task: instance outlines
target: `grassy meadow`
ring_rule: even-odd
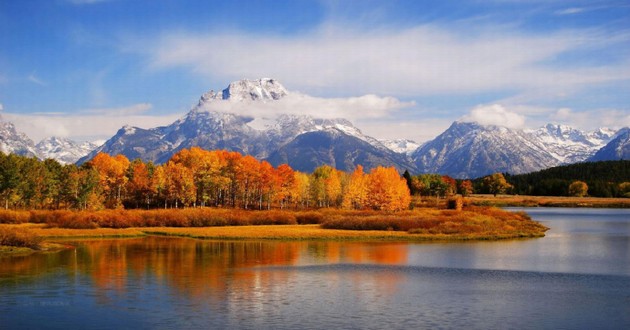
[[[552,196],[537,196],[515,195],[497,195],[499,196],[475,194],[466,198],[468,203],[472,205],[483,206],[508,207],[578,207],[603,208],[630,208],[630,198],[613,198],[591,197],[574,197]]]
[[[0,211],[0,245],[5,246],[0,252],[12,252],[6,246],[35,250],[42,249],[46,242],[58,240],[135,237],[149,235],[175,236],[202,239],[229,240],[326,240],[401,241],[454,240],[486,240],[543,236],[547,228],[534,221],[522,212],[509,212],[495,208],[470,206],[461,211],[425,208],[399,212],[365,211],[355,211],[332,209],[305,211],[254,211],[202,208],[193,209],[141,211],[137,210],[112,210],[89,212],[61,211]]]

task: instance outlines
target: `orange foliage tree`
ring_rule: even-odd
[[[117,155],[113,157],[105,153],[98,153],[89,163],[91,167],[97,170],[99,174],[100,184],[103,190],[105,202],[105,206],[111,208],[118,208],[122,207],[122,198],[125,191],[125,186],[128,180],[127,173],[130,162],[124,155]]]
[[[371,208],[377,210],[398,211],[403,210],[408,208],[411,200],[409,190],[405,179],[401,177],[394,167],[386,168],[380,166],[373,169],[367,176],[368,186],[368,193],[366,205]]]
[[[347,186],[345,191],[343,195],[342,207],[348,209],[363,209],[366,205],[368,194],[368,178],[363,170],[363,166],[358,165],[355,170],[351,175]]]

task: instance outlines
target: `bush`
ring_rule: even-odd
[[[460,196],[450,198],[447,202],[447,209],[461,211],[463,208],[464,202],[462,197]]]
[[[18,228],[0,227],[0,245],[5,246],[21,247],[25,247],[33,249],[39,249],[42,238],[23,228]]]
[[[3,211],[0,211],[0,223],[12,224],[16,224],[25,223],[29,222],[30,217],[30,213],[26,211],[1,210]]]
[[[319,212],[312,211],[308,211],[306,212],[297,212],[295,215],[296,220],[298,224],[319,224],[323,222],[324,218],[323,214]]]

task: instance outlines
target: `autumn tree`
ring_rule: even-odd
[[[458,190],[461,195],[465,197],[469,196],[470,195],[474,192],[473,183],[469,180],[464,180],[459,183],[459,185]]]
[[[168,190],[166,172],[164,165],[156,166],[153,172],[153,177],[151,181],[151,188],[156,194],[155,198],[157,202],[163,203],[165,210],[168,206]]]
[[[310,178],[308,174],[300,172],[294,172],[294,176],[295,182],[296,187],[295,188],[297,193],[295,202],[303,207],[309,207],[311,199],[310,198],[311,195]]]
[[[21,179],[21,174],[20,167],[21,169],[22,158],[14,154],[5,155],[4,153],[0,152],[0,193],[4,200],[5,209],[8,209],[13,202],[18,199],[17,194],[17,189]]]
[[[422,174],[416,176],[412,178],[412,184],[415,190],[420,194],[426,196],[436,196],[437,199],[445,195],[453,187],[445,181],[443,177],[437,174]]]
[[[179,163],[168,161],[164,169],[166,188],[168,199],[174,202],[176,208],[178,208],[180,203],[186,206],[190,205],[194,202],[196,193],[194,183],[193,173],[186,167]]]
[[[259,209],[261,209],[265,206],[262,202],[266,202],[266,208],[270,209],[272,204],[275,202],[281,187],[280,178],[275,168],[269,163],[263,160],[260,164],[260,188],[261,186],[259,201]]]
[[[508,190],[512,188],[512,185],[508,183],[502,173],[494,173],[494,174],[484,177],[483,182],[484,187],[486,188],[488,192],[493,194],[496,198],[497,194],[503,194]]]
[[[618,187],[620,192],[620,195],[623,197],[630,198],[630,182],[622,182],[624,183],[620,183]]]
[[[444,193],[446,196],[450,196],[456,194],[457,192],[457,180],[449,176],[445,175],[444,174],[441,178],[441,179],[444,185]]]
[[[105,153],[100,152],[89,162],[91,167],[98,171],[101,186],[105,195],[105,204],[107,207],[116,208],[122,207],[122,198],[125,186],[128,180],[127,172],[130,162],[124,155],[117,155],[113,157]]]
[[[296,179],[294,170],[287,164],[280,164],[277,169],[277,176],[279,180],[280,185],[279,189],[278,198],[280,201],[280,205],[281,209],[285,207],[285,205],[290,205],[294,200],[298,198],[300,192]]]
[[[571,183],[568,188],[568,192],[569,196],[579,197],[583,197],[587,195],[588,190],[588,186],[585,182],[581,181],[578,180]]]
[[[400,176],[394,167],[385,168],[380,166],[373,169],[367,177],[368,185],[368,191],[366,205],[371,208],[377,210],[397,211],[407,209],[409,206],[411,199],[406,180]]]
[[[263,171],[271,171],[267,168],[263,169],[259,161],[255,158],[249,155],[246,155],[239,160],[240,164],[238,168],[241,169],[237,172],[236,176],[238,195],[239,196],[244,209],[250,209],[250,204],[254,201],[260,201],[262,198],[263,184],[262,179]],[[267,172],[263,175],[269,175]]]
[[[342,207],[348,209],[363,209],[366,205],[368,194],[368,179],[366,175],[363,170],[363,166],[358,165],[354,171],[350,176],[348,185],[344,192],[343,196]]]
[[[72,178],[69,180],[75,184],[73,188],[75,197],[75,208],[87,210],[98,210],[105,207],[104,202],[103,186],[101,184],[101,175],[96,168],[92,167],[90,163],[87,163],[78,170],[71,173]]]
[[[156,192],[156,188],[152,181],[153,177],[154,167],[152,163],[147,164],[136,158],[129,166],[127,175],[128,177],[127,189],[131,202],[134,203],[136,208],[141,204],[145,204],[148,210],[150,206],[152,198]]]

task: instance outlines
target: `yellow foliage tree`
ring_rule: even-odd
[[[365,174],[361,165],[358,165],[355,170],[351,175],[347,186],[345,191],[343,195],[342,207],[348,209],[361,209],[365,207],[367,199],[368,191],[368,180],[366,174]]]
[[[569,196],[579,197],[583,197],[587,195],[588,190],[588,186],[585,182],[581,181],[578,180],[571,183],[568,188],[568,192]]]
[[[128,179],[126,174],[130,164],[129,160],[123,155],[117,155],[113,157],[105,153],[99,153],[88,163],[99,172],[100,183],[104,193],[105,193],[105,203],[107,207],[114,208],[122,207],[122,196]]]
[[[408,208],[411,200],[410,193],[405,179],[400,176],[394,167],[385,168],[380,166],[374,169],[367,175],[368,191],[366,206],[376,210],[397,211],[403,210]]]
[[[509,184],[502,173],[495,173],[491,175],[484,177],[483,182],[484,186],[488,189],[488,191],[496,197],[498,193],[499,194],[505,193],[509,188],[510,190],[513,186]]]

